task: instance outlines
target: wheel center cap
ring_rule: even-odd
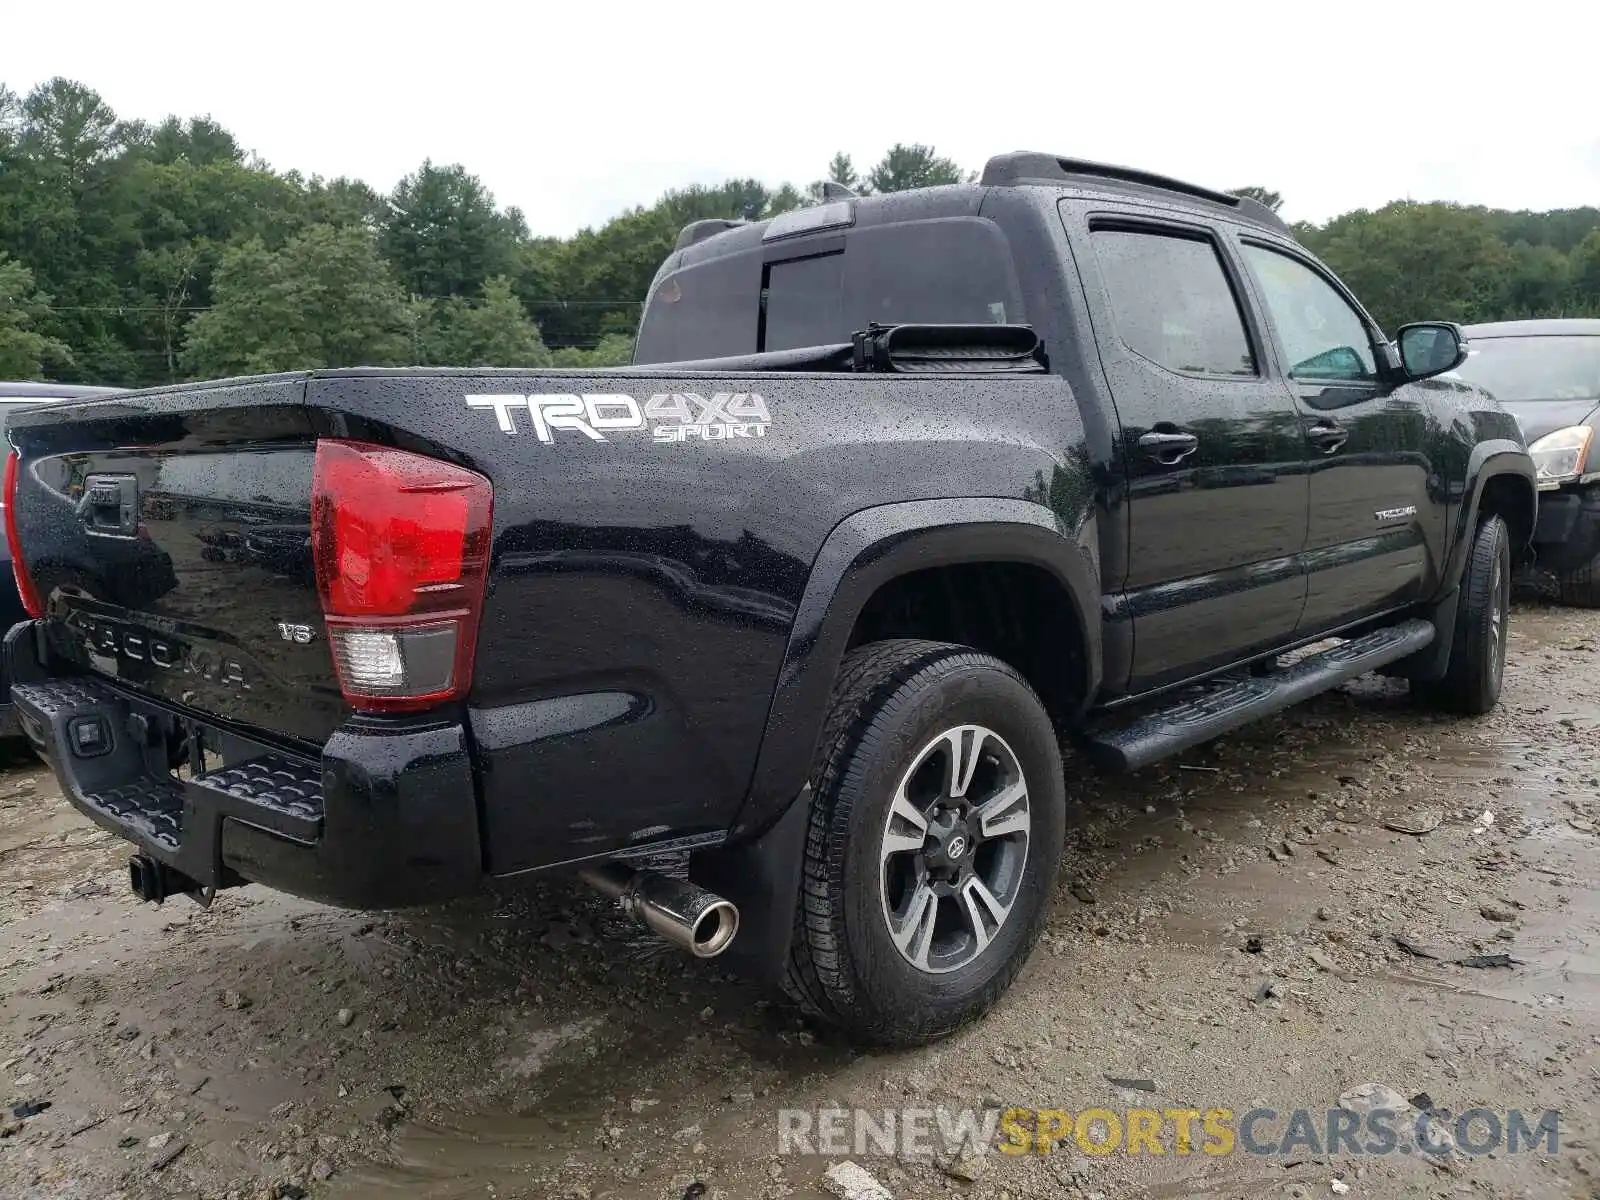
[[[972,830],[958,813],[945,813],[934,819],[929,830],[929,840],[925,853],[925,862],[928,868],[938,875],[954,877],[966,869],[967,860],[978,844]]]

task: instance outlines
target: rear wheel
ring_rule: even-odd
[[[1004,992],[1029,954],[1043,923],[1064,840],[1065,804],[1061,760],[1052,725],[1038,698],[1016,672],[998,659],[959,646],[921,641],[888,641],[862,647],[845,658],[819,745],[801,896],[786,987],[811,1015],[843,1027],[864,1041],[906,1045],[934,1040],[982,1014]]]
[[[1499,516],[1490,515],[1478,527],[1464,573],[1447,674],[1442,680],[1412,683],[1413,695],[1431,707],[1466,715],[1480,715],[1494,709],[1502,688],[1509,622],[1511,569],[1510,539],[1506,525]]]

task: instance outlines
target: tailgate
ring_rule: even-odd
[[[316,436],[312,414],[302,405],[306,381],[281,378],[49,407],[10,429],[20,455],[13,515],[20,547],[45,610],[45,630],[51,653],[166,702],[232,723],[319,745],[348,716],[325,639],[309,533]]]

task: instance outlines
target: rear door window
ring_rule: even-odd
[[[1209,239],[1145,230],[1094,227],[1091,234],[1093,248],[1111,304],[1117,336],[1129,350],[1166,369],[1184,374],[1254,376],[1258,370],[1237,299],[1213,243]]]

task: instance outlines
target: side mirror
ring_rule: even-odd
[[[1397,341],[1402,368],[1409,379],[1418,380],[1435,376],[1458,368],[1467,358],[1466,343],[1460,326],[1447,322],[1425,322],[1405,325],[1398,330]]]

